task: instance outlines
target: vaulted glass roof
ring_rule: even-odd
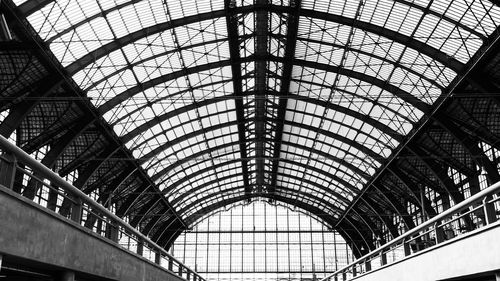
[[[16,4],[67,71],[121,138],[182,218],[189,222],[201,214],[240,200],[262,197],[286,203],[297,201],[316,207],[323,214],[339,218],[357,195],[404,140],[419,120],[432,111],[432,106],[461,74],[500,23],[500,8],[485,0],[442,1],[374,0],[353,1],[337,0],[220,0],[214,1],[178,0],[57,0],[24,1],[16,0]]]

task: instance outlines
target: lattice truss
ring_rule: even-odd
[[[473,93],[498,91],[493,78],[497,75],[496,42],[500,20],[500,7],[487,0],[429,1],[249,0],[204,1],[186,0],[111,1],[97,0],[2,1],[14,38],[4,44],[0,54],[1,68],[2,122],[0,132],[7,137],[15,135],[17,144],[31,153],[45,146],[50,150],[41,160],[64,176],[73,175],[75,185],[88,193],[97,192],[100,201],[110,205],[157,241],[169,246],[181,230],[225,205],[258,197],[293,204],[315,214],[340,231],[361,252],[374,247],[376,238],[388,239],[420,222],[415,211],[430,215],[440,211],[432,202],[421,202],[418,185],[423,185],[441,196],[444,207],[464,199],[463,185],[473,193],[481,187],[481,171],[486,171],[489,183],[498,179],[497,151],[499,136],[498,98]],[[470,94],[450,98],[459,89]],[[483,66],[481,75],[471,75],[478,66]],[[457,175],[465,176],[466,180],[456,181]]]

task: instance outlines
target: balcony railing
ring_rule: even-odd
[[[77,223],[90,229],[95,233],[163,267],[174,274],[187,280],[205,281],[201,276],[178,260],[150,239],[106,208],[69,183],[64,179],[1,136],[0,137],[0,185],[13,190],[41,205]]]
[[[500,199],[497,195],[500,191],[500,181],[461,202],[412,229],[400,236],[374,250],[335,272],[320,281],[347,281],[376,269],[407,258],[421,251],[431,248],[456,237],[485,226],[497,221],[497,210],[500,210]]]

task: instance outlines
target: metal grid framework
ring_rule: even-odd
[[[194,223],[192,229],[185,232],[175,241],[171,248],[171,253],[186,264],[196,265],[196,271],[208,280],[317,280],[325,277],[338,269],[352,262],[353,258],[352,252],[342,236],[325,225],[312,214],[295,210],[293,206],[280,203],[273,205],[263,201],[255,201],[248,204],[236,203],[215,212]]]
[[[213,211],[230,204],[262,198],[293,205],[310,212],[340,232],[357,255],[419,223],[419,219],[440,212],[433,199],[421,196],[422,190],[430,190],[442,200],[442,209],[480,190],[481,183],[498,181],[498,152],[500,136],[499,99],[490,93],[499,93],[498,26],[500,22],[500,8],[496,1],[476,0],[452,1],[351,1],[325,0],[185,1],[17,0],[0,2],[12,37],[1,36],[0,68],[1,116],[0,133],[30,153],[46,149],[40,160],[109,207],[167,248],[185,228]],[[39,187],[29,183],[17,191],[35,195]]]

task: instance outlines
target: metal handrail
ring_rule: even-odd
[[[496,193],[500,192],[500,182],[498,182],[481,191],[457,204],[414,228],[408,231],[387,243],[361,257],[319,281],[326,281],[337,275],[347,271],[351,267],[361,264],[369,258],[376,256],[382,252],[389,249],[393,246],[401,244],[402,240],[404,244],[406,238],[422,231],[446,218],[447,218],[471,206],[476,203],[480,202],[482,203],[485,198]]]
[[[64,190],[81,199],[85,203],[102,213],[111,220],[131,233],[141,240],[144,243],[146,243],[153,247],[155,251],[157,251],[183,267],[183,268],[196,275],[201,280],[205,280],[197,273],[171,255],[167,251],[116,215],[100,204],[95,201],[79,189],[75,187],[60,176],[44,165],[39,162],[24,151],[10,142],[4,137],[0,135],[0,148],[6,152],[10,153],[16,157],[16,160],[18,160],[38,173],[48,180],[64,189]]]

